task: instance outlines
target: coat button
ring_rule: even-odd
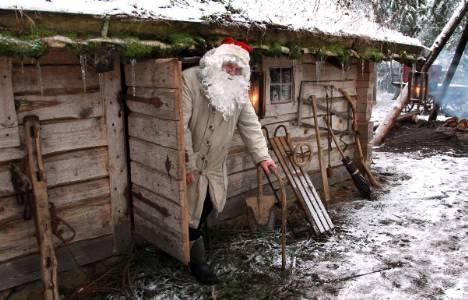
[[[204,155],[202,158],[201,156],[201,160],[204,161],[205,159]]]
[[[209,129],[211,129],[211,130],[215,127],[213,125],[209,125]]]
[[[206,144],[209,145],[210,143],[209,139],[208,141],[207,139]]]

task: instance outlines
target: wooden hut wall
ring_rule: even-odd
[[[303,84],[301,98],[306,99],[312,95],[318,96],[318,104],[322,107],[326,106],[326,99],[324,85],[331,85],[344,90],[350,95],[357,106],[357,115],[362,144],[367,146],[372,134],[372,125],[369,121],[373,97],[373,83],[375,78],[374,63],[367,61],[363,63],[355,61],[351,65],[349,69],[343,70],[323,61],[318,79],[317,76],[316,61],[311,55],[306,55],[300,60],[294,61],[287,58],[264,57],[262,66],[265,79],[264,95],[266,103],[265,118],[261,119],[261,123],[268,129],[270,136],[278,125],[285,125],[295,141],[306,141],[311,142],[314,153],[312,162],[306,167],[317,189],[321,189],[321,183],[314,127],[306,125],[314,125],[311,105],[303,104],[301,111],[303,125],[298,126],[298,101],[302,80]],[[229,179],[228,198],[225,210],[220,216],[221,219],[227,219],[238,215],[243,212],[245,195],[249,194],[254,195],[256,186],[256,170],[251,158],[238,133],[236,133],[232,142],[227,162]],[[293,93],[291,102],[279,104],[270,103],[270,87],[269,69],[273,67],[293,67]],[[328,179],[330,183],[346,180],[348,176],[342,164],[340,155],[333,142],[329,153],[327,135],[326,130],[321,130],[321,142],[325,164],[328,164],[328,154],[333,168],[333,176]],[[342,94],[334,88],[333,95],[329,93],[332,110],[340,112],[341,117],[334,116],[332,121],[333,129],[342,131],[351,130],[351,121],[347,119],[348,105]],[[354,135],[350,133],[340,135],[341,141],[346,144],[345,153],[352,158],[354,153]],[[325,127],[325,120],[326,110],[319,108],[319,125]],[[365,146],[366,155],[371,155]],[[273,150],[269,151],[273,156]]]
[[[0,272],[3,276],[0,282],[0,290],[40,277],[34,221],[23,221],[23,207],[17,205],[8,167],[9,163],[23,164],[25,157],[22,121],[24,116],[32,114],[39,117],[41,124],[41,141],[47,179],[49,200],[55,204],[58,216],[70,224],[76,232],[74,240],[70,242],[70,248],[81,265],[110,256],[125,247],[130,237],[126,197],[127,175],[124,147],[123,125],[120,105],[118,99],[121,85],[119,69],[99,75],[89,65],[84,76],[78,57],[66,49],[51,49],[48,55],[41,58],[38,63],[28,60],[22,62],[4,57],[0,58],[0,95],[1,117],[7,116],[8,123],[1,122],[0,136]],[[61,270],[75,267],[69,253],[63,248],[58,251],[59,266]],[[61,242],[55,238],[56,245],[61,247]],[[5,115],[4,106],[9,110]]]

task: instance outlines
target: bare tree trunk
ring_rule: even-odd
[[[390,112],[386,115],[385,119],[380,123],[377,129],[371,142],[373,146],[380,145],[385,137],[394,125],[397,119],[401,112],[402,108],[406,105],[408,97],[408,85],[406,84],[398,97],[395,101],[395,103],[392,108]]]
[[[442,31],[434,42],[431,48],[431,52],[421,70],[423,72],[427,72],[433,63],[437,58],[441,51],[452,35],[455,30],[462,20],[468,10],[468,0],[463,0],[454,12],[448,23],[444,27]]]
[[[468,0],[463,0],[457,8],[447,24],[444,27],[442,31],[434,42],[431,48],[431,52],[421,70],[423,72],[427,72],[427,71],[435,60],[465,15],[468,10]],[[396,101],[397,101],[393,108],[387,115],[384,120],[377,129],[372,144],[375,146],[380,145],[385,137],[396,122],[396,118],[400,115],[402,109],[409,101],[407,85]]]
[[[465,27],[456,49],[449,68],[444,78],[441,91],[437,96],[437,100],[442,101],[445,96],[447,91],[454,76],[462,56],[466,46],[468,39],[468,22]],[[434,103],[434,108],[429,117],[429,120],[436,120],[439,111],[439,107],[440,107],[439,103]]]

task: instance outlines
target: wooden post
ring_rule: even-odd
[[[320,138],[320,133],[318,120],[317,115],[317,108],[316,104],[317,100],[315,95],[312,95],[311,98],[312,109],[313,113],[315,133],[316,134],[317,150],[318,156],[322,182],[324,194],[324,197],[326,202],[330,201],[330,197],[329,188],[328,178],[326,172],[326,167],[323,161],[323,155]]]
[[[128,195],[128,185],[127,158],[125,136],[123,99],[119,99],[121,95],[120,61],[116,60],[112,71],[98,75],[104,77],[101,81],[103,85],[100,87],[102,90],[103,103],[105,108],[105,113],[107,132],[110,191],[112,212],[114,245],[114,252],[119,253],[128,249],[131,239],[130,217]]]
[[[42,158],[42,152],[40,138],[40,128],[38,116],[29,116],[24,118],[25,142],[27,148],[28,168],[33,188],[35,212],[36,235],[38,243],[41,258],[40,262],[42,279],[44,287],[44,300],[59,300],[57,277],[57,260],[53,243],[52,229],[47,190],[47,182],[44,164]]]
[[[456,49],[449,68],[444,78],[441,91],[437,97],[438,101],[442,101],[445,96],[447,91],[454,76],[458,66],[461,58],[464,52],[468,38],[468,22],[465,27]],[[436,120],[438,113],[440,107],[438,103],[434,103],[434,108],[429,117],[429,120]]]
[[[12,63],[11,58],[4,57],[0,57],[0,149],[20,146],[19,132],[16,111],[15,112],[14,97],[12,83]]]

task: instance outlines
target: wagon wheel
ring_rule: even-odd
[[[312,148],[310,143],[304,142],[300,142],[295,145],[293,151],[292,155],[292,159],[295,165],[299,167],[303,167],[307,165],[312,159]]]
[[[434,96],[430,95],[428,95],[424,101],[423,106],[423,113],[425,114],[429,114],[432,110],[434,106],[435,99]]]
[[[410,101],[409,103],[404,106],[402,110],[404,113],[408,113],[412,111],[414,107],[414,102]]]

